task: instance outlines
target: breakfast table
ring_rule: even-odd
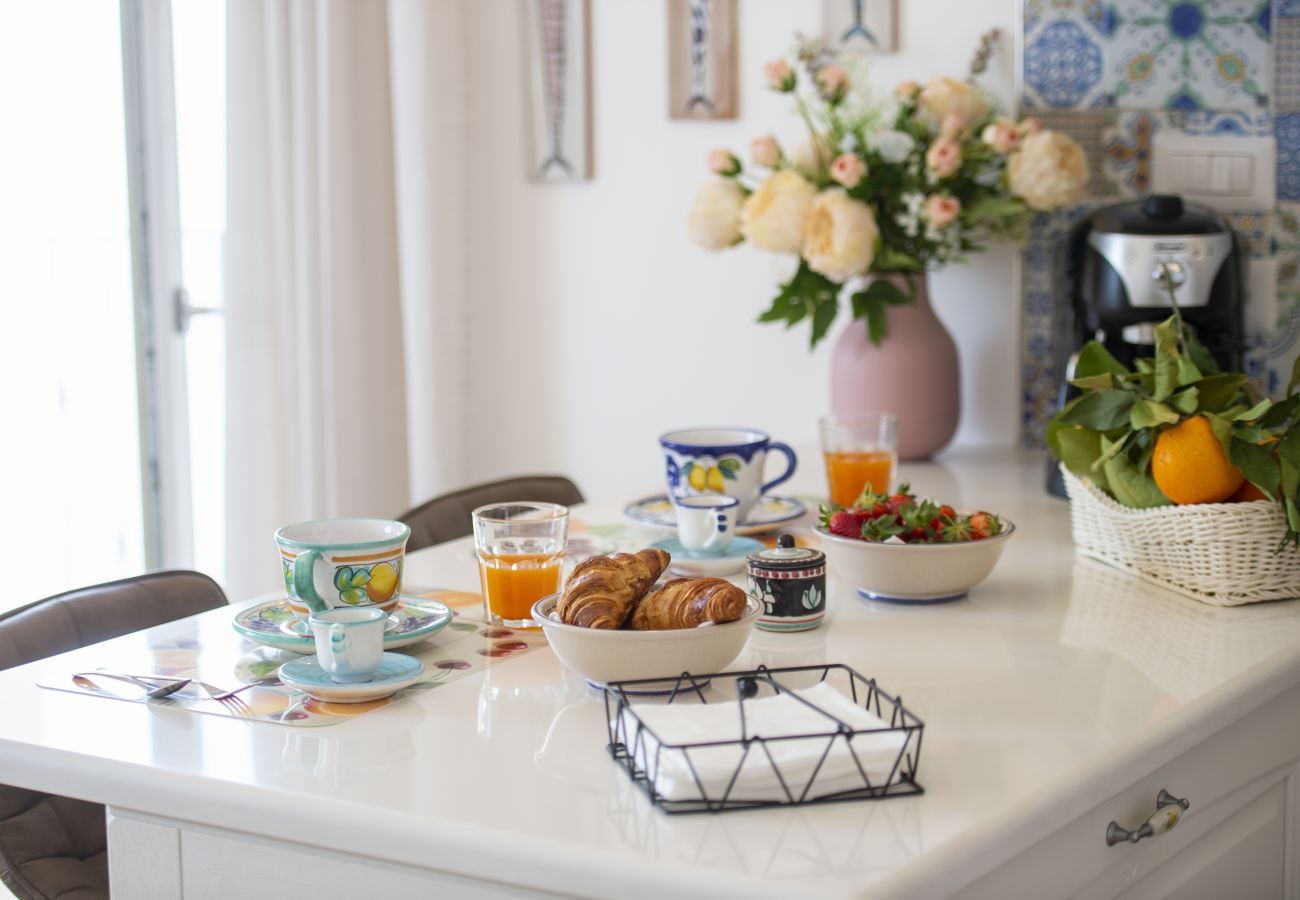
[[[315,727],[198,713],[162,702],[130,703],[42,687],[138,648],[248,650],[225,608],[0,673],[0,781],[99,802],[109,808],[110,871],[114,898],[531,896],[716,898],[1020,896],[1300,896],[1300,601],[1224,609],[1205,606],[1074,554],[1068,504],[1043,492],[1044,457],[1020,451],[964,450],[900,468],[916,490],[962,507],[992,509],[1018,526],[992,576],[958,603],[909,606],[871,602],[831,575],[825,624],[802,634],[755,631],[733,668],[845,662],[901,698],[926,723],[917,779],[924,793],[881,800],[674,816],[655,808],[607,753],[606,702],[532,634],[498,653],[504,636],[492,628],[445,629],[427,642],[450,641],[483,658],[459,676],[376,709]],[[472,537],[409,554],[404,590],[449,598],[460,622],[474,623],[478,586]],[[622,508],[641,494],[633,491],[572,509],[571,538],[607,550],[645,547],[665,534],[624,521]],[[1152,814],[1160,788],[1189,801],[1185,824],[1145,841],[1108,846],[1103,836],[1110,820],[1134,830]],[[821,473],[806,461],[784,493],[813,497],[822,491]],[[794,530],[811,537],[811,518]]]

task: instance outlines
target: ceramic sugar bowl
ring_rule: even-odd
[[[806,631],[818,627],[825,617],[826,589],[826,554],[814,549],[797,547],[791,535],[781,535],[776,548],[764,549],[749,555],[747,565],[751,595],[765,605],[755,627],[765,630],[780,632]]]

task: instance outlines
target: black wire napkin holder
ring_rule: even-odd
[[[684,672],[678,677],[608,683],[604,698],[608,733],[608,752],[656,807],[671,815],[890,798],[924,793],[917,777],[924,723],[903,705],[901,697],[893,696],[845,664],[826,664],[800,667],[768,668],[700,675]],[[717,702],[737,701],[739,737],[735,739],[681,743],[665,743],[637,716],[636,707],[645,703],[648,692],[664,695],[654,699],[669,704],[688,698],[707,704],[706,688]],[[768,695],[785,694],[826,717],[830,726],[826,731],[770,737],[749,733],[744,705],[767,690]],[[884,727],[856,729],[777,680],[782,676],[823,683],[833,676],[847,684],[841,693],[885,723]],[[783,774],[768,745],[780,742],[823,739],[827,742],[810,776],[801,785]],[[739,749],[739,760],[723,792],[710,794],[691,759],[691,751],[730,746]],[[872,779],[852,743],[861,736],[899,734],[904,737],[886,779]],[[664,752],[681,752],[691,773],[699,797],[669,798],[656,790],[659,763]],[[751,754],[761,753],[771,767],[783,797],[760,799],[735,795],[738,779]],[[837,742],[842,742],[855,764],[863,783],[847,789],[817,792],[817,778]],[[654,750],[649,752],[649,739],[654,741]]]

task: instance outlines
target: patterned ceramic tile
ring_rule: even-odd
[[[1168,127],[1168,114],[1150,111],[1112,113],[1103,132],[1102,150],[1103,180],[1101,193],[1108,196],[1130,197],[1143,195],[1149,191],[1152,177],[1152,140],[1161,128]]]
[[[1300,312],[1300,204],[1280,200],[1275,213],[1271,216],[1270,241],[1271,254],[1278,259],[1277,279],[1279,308],[1284,317]]]
[[[1274,130],[1277,146],[1277,197],[1282,200],[1300,200],[1300,113],[1281,113],[1274,116]]]
[[[1099,0],[1026,0],[1023,21],[1023,40],[1024,107],[1035,109],[1084,109],[1103,106],[1106,102],[1103,86],[1104,56],[1102,43],[1109,23],[1106,8]]]
[[[1279,112],[1293,112],[1300,111],[1300,18],[1281,18],[1275,23],[1274,38],[1274,77],[1273,100],[1274,109]]]
[[[1230,214],[1225,217],[1234,231],[1243,252],[1251,258],[1266,258],[1274,254],[1273,217],[1267,214],[1250,213]]]
[[[1119,107],[1134,109],[1265,109],[1271,82],[1271,0],[1120,0],[1113,7],[1112,31],[1106,43],[1105,84]]]
[[[1189,135],[1264,136],[1273,136],[1273,120],[1268,113],[1255,111],[1216,111],[1204,110],[1184,111],[1177,110],[1168,112],[1169,124]]]
[[[1279,19],[1300,17],[1300,0],[1277,0],[1276,8],[1276,12]]]
[[[1041,120],[1050,129],[1067,133],[1076,140],[1084,151],[1089,166],[1090,180],[1087,190],[1089,197],[1102,194],[1103,178],[1103,137],[1108,117],[1107,112],[1088,110],[1034,110],[1033,115]]]

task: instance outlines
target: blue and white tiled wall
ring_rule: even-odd
[[[1151,185],[1153,136],[1166,128],[1189,134],[1274,135],[1278,143],[1277,206],[1272,212],[1228,216],[1249,256],[1273,261],[1278,276],[1277,309],[1264,311],[1269,324],[1249,329],[1248,369],[1258,386],[1275,394],[1284,389],[1300,346],[1300,0],[1023,0],[1023,111],[1073,135],[1086,150],[1093,175],[1089,202],[1067,213],[1037,216],[1024,252],[1023,298],[1024,444],[1039,447],[1059,389],[1053,326],[1061,300],[1055,248],[1074,222],[1089,209],[1148,193]],[[1247,309],[1246,322],[1261,322],[1260,310]]]

